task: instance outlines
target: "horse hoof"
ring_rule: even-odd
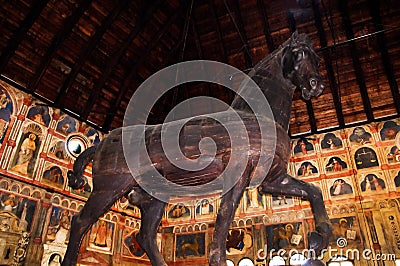
[[[304,264],[301,265],[306,266],[325,266],[325,265],[321,260],[310,258],[312,259],[308,259]]]
[[[324,247],[324,238],[320,233],[316,232],[310,232],[308,237],[309,243],[309,249],[315,251],[317,255],[319,255]]]
[[[223,260],[218,252],[214,252],[216,253],[211,254],[209,260],[209,266],[227,266],[226,262],[226,258],[225,260]]]

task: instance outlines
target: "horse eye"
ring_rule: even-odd
[[[302,50],[298,50],[300,51],[296,51],[294,55],[295,55],[296,61],[299,61],[303,59],[304,57],[304,51]]]

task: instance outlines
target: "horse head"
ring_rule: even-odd
[[[310,39],[306,34],[298,34],[296,30],[292,35],[290,39],[285,43],[282,58],[282,62],[283,76],[291,81],[296,87],[301,89],[302,93],[302,96],[306,101],[313,97],[319,96],[323,91],[325,87],[322,81],[321,74],[320,76],[318,69],[320,59],[315,52]]]

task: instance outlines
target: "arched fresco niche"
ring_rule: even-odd
[[[374,174],[368,174],[364,176],[365,175],[361,174],[361,180],[360,187],[362,192],[370,192],[383,191],[386,187],[385,181],[381,178]]]
[[[301,164],[297,171],[297,175],[301,177],[304,177],[311,176],[318,173],[318,169],[317,168],[312,162],[306,161],[302,163]]]
[[[295,146],[294,145],[294,150],[293,150],[295,155],[304,155],[309,154],[314,152],[314,148],[313,144],[307,139],[305,138],[302,138],[298,139]]]
[[[50,147],[48,155],[51,157],[61,160],[65,160],[68,161],[68,160],[72,158],[70,157],[66,149],[66,145],[64,141],[56,139],[54,139],[51,144]]]
[[[33,106],[28,110],[27,117],[29,119],[47,127],[49,126],[51,118],[50,119],[49,108],[47,105],[43,104],[36,104]]]
[[[108,254],[112,254],[114,245],[115,224],[116,223],[101,219],[96,222],[91,228],[88,233],[89,241],[89,247],[86,249]]]
[[[13,111],[13,107],[11,98],[7,91],[1,87],[0,88],[0,144],[3,142],[5,134],[7,130],[11,119],[11,115]]]
[[[182,203],[177,203],[179,204],[175,204],[169,211],[168,214],[168,218],[177,219],[190,218],[190,209],[187,207]]]
[[[196,216],[206,216],[213,215],[214,209],[214,205],[209,201],[211,200],[206,199],[202,199],[197,205],[195,211],[196,209]]]
[[[67,135],[70,133],[78,131],[77,130],[77,121],[73,118],[67,115],[60,119],[61,120],[57,123],[56,130],[56,131],[62,134]]]
[[[326,163],[325,168],[326,172],[339,172],[347,169],[347,163],[337,156],[332,156],[334,157],[329,158],[328,162]]]
[[[332,184],[329,189],[329,192],[331,196],[337,196],[351,194],[353,193],[353,189],[348,180],[344,178],[340,178],[332,181]]]
[[[361,169],[379,166],[379,162],[377,156],[375,152],[372,148],[365,147],[361,147],[355,152],[354,157],[356,164],[357,169]]]
[[[372,137],[371,133],[367,132],[365,128],[361,127],[355,127],[349,137],[350,142],[353,144],[357,144],[361,145],[365,144],[373,142],[372,141]]]
[[[46,166],[48,167],[45,167],[49,169],[45,170],[42,176],[41,182],[58,188],[63,189],[65,180],[65,178],[61,169],[57,166]]]
[[[89,141],[89,146],[96,145],[98,145],[100,143],[101,139],[101,134],[96,130],[92,128],[86,128],[84,135],[86,136]]]
[[[400,126],[394,121],[387,121],[383,123],[382,128],[380,131],[380,136],[382,141],[391,140],[395,139],[398,132],[399,132],[400,128]]]
[[[333,133],[326,133],[321,141],[321,148],[324,150],[332,150],[342,148],[343,146],[342,140]]]
[[[31,123],[23,127],[21,136],[20,136],[17,147],[16,146],[16,151],[10,165],[10,170],[17,173],[27,177],[32,177],[34,170],[36,162],[37,155],[38,155],[41,142],[42,130],[40,126],[33,123]]]

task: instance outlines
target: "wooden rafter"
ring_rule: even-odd
[[[145,51],[135,64],[131,69],[127,77],[124,81],[122,86],[117,96],[111,105],[110,111],[108,113],[102,127],[105,130],[109,130],[111,124],[123,98],[127,92],[130,87],[130,84],[133,78],[138,76],[137,73],[137,68],[147,59],[148,55],[153,48],[157,45],[159,41],[162,37],[168,30],[173,22],[180,14],[182,10],[182,5],[181,8],[171,16],[158,32],[154,34],[154,38],[150,42]]]
[[[13,55],[24,38],[29,30],[35,22],[49,1],[50,0],[36,0],[34,4],[25,18],[21,23],[19,27],[10,39],[5,49],[1,54],[0,59],[0,73],[3,73],[6,66],[10,59]]]
[[[100,95],[100,93],[105,84],[106,80],[107,80],[117,64],[123,56],[133,41],[139,34],[143,29],[143,28],[149,21],[153,17],[154,13],[162,4],[166,0],[159,0],[150,5],[146,5],[142,13],[145,15],[139,17],[137,23],[129,34],[129,35],[121,44],[119,48],[116,52],[116,54],[112,55],[107,63],[105,68],[101,75],[101,77],[96,81],[89,97],[89,99],[85,106],[84,110],[82,114],[82,118],[86,120],[88,118],[89,114],[97,100]]]
[[[209,8],[210,6],[211,17],[213,21],[214,27],[216,31],[217,35],[217,42],[220,50],[222,54],[222,58],[226,64],[228,61],[228,57],[226,49],[223,41],[221,27],[216,11],[215,5],[213,1],[214,0],[209,0],[208,3]]]
[[[70,73],[69,73],[67,78],[58,91],[59,91],[55,100],[55,106],[62,106],[67,94],[68,90],[75,80],[78,74],[85,63],[90,56],[91,52],[93,51],[100,41],[105,33],[109,28],[116,18],[119,16],[120,12],[128,7],[130,0],[120,0],[116,7],[108,14],[106,18],[102,23],[95,31],[94,35],[90,39],[85,48],[80,54],[77,61],[72,68]]]
[[[329,80],[329,84],[332,95],[336,113],[338,120],[339,125],[342,129],[345,125],[344,117],[342,108],[340,96],[340,92],[337,83],[334,81],[336,80],[332,64],[333,60],[331,54],[328,50],[323,50],[322,53],[324,58],[325,66],[327,71],[327,75]],[[321,46],[323,47],[327,46],[327,41],[326,37],[325,32],[322,26],[322,21],[318,6],[317,0],[312,0],[312,6],[314,14],[314,19],[320,41]]]
[[[358,54],[355,42],[350,42],[349,44],[350,48],[350,52],[355,73],[357,82],[359,87],[361,96],[363,103],[367,119],[370,122],[374,120],[373,112],[371,107],[371,103],[368,94],[363,71],[361,65]],[[347,1],[343,0],[339,0],[339,5],[338,5],[342,18],[347,39],[353,39],[354,36],[350,19],[347,8]]]
[[[40,81],[47,69],[56,52],[61,45],[68,37],[72,31],[76,24],[84,13],[89,7],[92,1],[93,0],[83,0],[77,8],[72,15],[65,19],[62,29],[59,31],[57,33],[53,38],[50,45],[46,50],[45,54],[39,65],[39,66],[27,87],[28,91],[34,92],[38,86]]]
[[[265,36],[269,52],[271,52],[275,50],[275,45],[273,39],[271,35],[269,21],[268,16],[266,11],[266,7],[264,1],[265,0],[257,0],[257,3],[258,9],[262,17],[263,26],[264,36]]]
[[[394,74],[393,65],[389,55],[388,50],[386,46],[386,39],[384,34],[382,31],[384,30],[381,17],[379,13],[380,7],[380,1],[369,0],[368,2],[370,14],[371,14],[375,27],[376,31],[381,33],[377,35],[377,41],[381,56],[386,77],[387,77],[388,81],[394,101],[395,107],[398,115],[400,113],[400,95],[398,85]]]

